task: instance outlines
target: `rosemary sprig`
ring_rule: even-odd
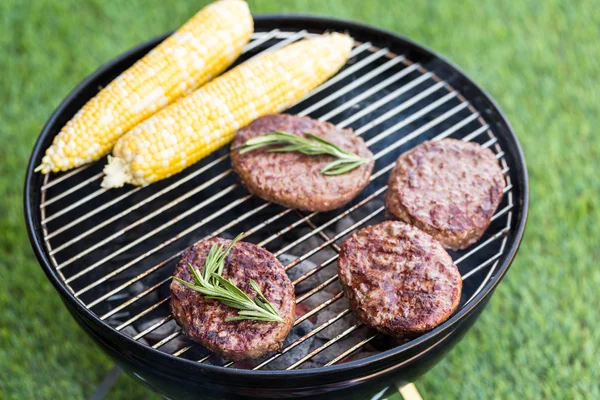
[[[206,258],[203,271],[200,274],[190,263],[188,266],[193,277],[194,284],[173,276],[173,279],[190,289],[203,294],[205,298],[216,300],[230,307],[240,310],[237,316],[226,319],[226,321],[251,320],[274,322],[281,322],[283,321],[278,312],[264,296],[255,280],[250,279],[250,285],[257,294],[253,300],[230,280],[222,277],[224,265],[224,260],[234,244],[241,238],[241,234],[234,239],[225,250],[222,244],[214,244],[210,249]]]
[[[261,148],[265,146],[278,145],[282,145],[282,147],[271,148],[266,151],[271,152],[286,152],[297,151],[309,155],[320,155],[327,154],[338,158],[323,167],[320,172],[325,175],[340,175],[350,171],[359,166],[370,161],[357,155],[342,149],[338,146],[320,137],[310,133],[304,133],[308,138],[280,131],[274,131],[248,140],[238,148],[241,154]]]

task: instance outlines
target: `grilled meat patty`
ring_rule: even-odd
[[[188,288],[174,280],[171,284],[171,297],[170,306],[172,315],[188,337],[224,358],[235,361],[240,360],[258,358],[269,352],[280,349],[295,320],[295,298],[293,286],[280,263],[270,252],[250,243],[238,242],[232,248],[226,258],[222,276],[233,281],[235,285],[247,294],[252,299],[256,294],[250,285],[250,279],[255,280],[266,298],[278,312],[284,321],[279,323],[250,320],[234,321],[224,321],[228,318],[237,316],[238,310],[227,306],[216,300],[207,299],[201,294]],[[185,251],[175,269],[174,276],[189,282],[194,282],[187,263],[192,265],[198,272],[202,272],[206,257],[212,245],[222,243],[225,247],[229,245],[230,240],[215,238],[192,245]]]
[[[232,146],[231,157],[232,165],[244,187],[252,193],[270,202],[277,203],[286,207],[311,211],[328,211],[338,208],[348,202],[360,193],[368,183],[374,165],[373,161],[362,165],[345,174],[334,176],[323,175],[320,171],[325,165],[334,160],[334,157],[327,155],[311,156],[296,152],[269,153],[263,148],[242,154],[235,149],[251,138],[275,131],[283,131],[297,135],[309,133],[319,136],[339,146],[345,150],[366,158],[373,156],[361,138],[357,136],[349,129],[338,129],[330,123],[317,121],[309,118],[283,114],[276,114],[260,118],[238,131]]]
[[[446,248],[456,250],[466,248],[477,241],[482,236],[501,200],[505,186],[505,180],[501,169],[492,151],[475,143],[451,139],[438,141],[428,141],[401,155],[390,175],[385,200],[386,208],[388,216],[405,221],[428,233],[440,242]]]
[[[338,274],[351,307],[360,320],[386,334],[401,338],[412,337],[432,329],[447,319],[458,307],[461,295],[462,281],[460,273],[448,254],[437,241],[427,234],[414,227],[399,221],[387,221],[380,224],[363,228],[344,241],[339,255],[338,266]]]

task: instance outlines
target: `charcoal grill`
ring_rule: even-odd
[[[167,398],[252,398],[318,396],[325,393],[332,398],[371,398],[394,382],[411,380],[431,367],[472,325],[510,265],[524,232],[528,205],[528,180],[523,155],[511,126],[490,97],[449,62],[405,38],[357,23],[317,17],[269,15],[255,17],[255,32],[240,61],[328,30],[347,31],[357,40],[349,63],[335,76],[287,111],[329,121],[340,127],[351,127],[364,138],[377,160],[369,186],[350,204],[329,213],[308,213],[286,209],[254,197],[237,184],[225,147],[172,178],[147,186],[105,190],[99,187],[104,159],[69,172],[44,176],[33,172],[53,137],[90,97],[167,36],[153,39],[109,62],[79,85],[61,104],[45,126],[33,150],[25,182],[25,214],[30,240],[40,263],[76,320],[120,366]],[[459,310],[450,319],[432,331],[408,342],[395,342],[362,325],[352,316],[337,280],[336,261],[341,241],[355,230],[384,220],[383,198],[388,174],[400,154],[425,140],[437,140],[448,137],[477,142],[495,152],[508,182],[502,202],[482,240],[465,251],[450,252],[463,276],[464,286]],[[186,339],[168,312],[170,275],[180,252],[192,243],[213,236],[231,237],[245,231],[244,240],[266,247],[282,261],[296,286],[299,317],[282,350],[255,362],[226,362]]]

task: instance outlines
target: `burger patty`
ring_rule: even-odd
[[[355,233],[344,242],[339,253],[338,268],[339,278],[352,309],[361,321],[386,334],[401,338],[412,337],[432,329],[447,319],[458,307],[461,295],[462,281],[459,271],[448,254],[437,241],[427,234],[414,227],[399,221],[387,221],[380,224],[364,228]]]
[[[346,150],[365,158],[372,159],[372,155],[362,139],[354,134],[350,129],[338,129],[330,123],[317,121],[309,118],[282,114],[261,117],[238,131],[232,146],[231,157],[232,165],[244,187],[253,194],[271,202],[277,203],[286,207],[311,211],[329,211],[340,207],[358,195],[368,183],[374,164],[372,160],[342,175],[332,176],[323,175],[320,171],[325,165],[334,160],[333,156],[325,155],[312,156],[296,152],[268,153],[266,147],[242,154],[235,149],[254,137],[275,131],[282,131],[297,135],[311,133],[333,143]]]
[[[186,336],[226,359],[237,361],[238,360],[258,358],[269,352],[280,349],[295,320],[295,298],[293,286],[280,262],[269,252],[251,243],[239,242],[233,246],[225,260],[222,276],[229,279],[252,299],[257,295],[250,285],[250,279],[255,280],[266,299],[272,304],[282,318],[284,322],[268,322],[252,320],[229,321],[225,319],[237,316],[239,311],[215,300],[207,299],[201,294],[188,288],[174,280],[171,284],[171,297],[170,306],[172,315],[181,327]],[[187,264],[191,264],[201,274],[206,257],[213,244],[222,244],[226,247],[232,241],[219,238],[214,238],[194,244],[185,251],[175,269],[174,276],[189,282],[194,282]]]
[[[390,175],[385,200],[386,208],[388,216],[405,221],[428,233],[440,242],[444,247],[455,250],[466,248],[481,238],[502,198],[505,182],[502,171],[492,151],[475,143],[451,139],[438,141],[428,141],[401,155]]]

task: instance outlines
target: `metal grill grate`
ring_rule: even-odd
[[[369,328],[360,325],[350,311],[337,281],[336,262],[340,242],[357,229],[383,220],[383,196],[386,189],[387,175],[399,154],[425,140],[437,140],[448,137],[477,142],[494,150],[508,180],[505,195],[489,229],[478,244],[464,251],[450,253],[463,274],[464,286],[461,307],[468,303],[492,277],[506,244],[512,218],[513,196],[509,167],[495,135],[477,110],[458,92],[420,64],[367,42],[355,44],[350,61],[338,74],[291,108],[289,112],[329,121],[340,127],[351,127],[363,137],[375,156],[376,163],[369,186],[349,205],[330,213],[303,213],[267,203],[247,193],[236,182],[228,161],[228,149],[223,149],[178,175],[149,186],[106,191],[99,186],[103,161],[56,176],[46,176],[42,188],[40,207],[44,240],[53,265],[66,286],[82,304],[115,329],[149,346],[177,356],[228,367],[232,365],[186,339],[170,316],[168,307],[170,275],[180,253],[193,242],[218,235],[229,237],[243,231],[245,240],[264,246],[282,260],[296,288],[299,314],[292,331],[281,351],[256,362],[238,362],[234,367],[257,369],[289,369],[325,366],[372,354],[393,345]],[[242,57],[246,59],[314,34],[306,31],[290,32],[274,30],[254,34]]]

